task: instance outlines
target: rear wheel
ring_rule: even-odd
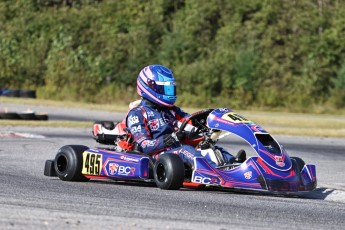
[[[83,164],[82,154],[85,150],[89,149],[88,147],[81,145],[68,145],[61,148],[60,148],[55,158],[55,170],[56,174],[61,180],[68,181],[77,181],[84,182],[90,180],[84,176],[81,172],[82,172],[82,162]]]
[[[182,186],[184,179],[184,164],[182,160],[178,155],[172,154],[164,154],[159,157],[154,166],[154,178],[157,186],[162,189],[171,190],[176,190],[182,187]]]

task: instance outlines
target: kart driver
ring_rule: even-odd
[[[137,91],[142,99],[139,105],[128,112],[126,119],[126,124],[132,135],[138,149],[142,152],[151,156],[158,156],[159,153],[170,154],[178,154],[184,162],[193,167],[193,159],[196,155],[202,157],[201,152],[197,151],[192,145],[181,145],[181,141],[184,139],[184,135],[176,132],[178,121],[191,115],[174,105],[176,100],[176,82],[171,69],[161,65],[149,65],[141,70],[137,79]],[[217,148],[221,153],[225,163],[242,162],[246,159],[245,153],[242,149],[236,157],[218,147]],[[206,154],[205,158],[211,165],[216,166]]]

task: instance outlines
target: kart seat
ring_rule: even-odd
[[[95,140],[100,143],[103,144],[114,145],[114,144],[121,149],[125,151],[128,150],[132,150],[133,148],[132,136],[127,128],[126,123],[126,119],[123,120],[123,121],[115,123],[111,121],[98,121],[94,122],[93,127],[92,134]],[[129,110],[134,108],[138,106],[140,104],[141,100],[136,100],[138,101],[131,102],[129,105]]]

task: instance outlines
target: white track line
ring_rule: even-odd
[[[5,138],[3,137],[8,138],[32,138],[41,139],[46,137],[42,135],[33,134],[29,133],[23,133],[8,131],[2,132],[1,130],[0,134],[0,138]]]

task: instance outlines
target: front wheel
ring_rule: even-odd
[[[185,171],[183,162],[181,158],[177,155],[173,154],[164,154],[159,157],[154,166],[154,178],[157,186],[162,189],[169,190],[176,190],[182,187],[182,186],[184,179],[184,171]]]
[[[81,172],[82,172],[82,163],[83,165],[82,153],[88,149],[90,149],[88,147],[81,145],[66,145],[59,149],[59,150],[55,158],[55,170],[56,174],[61,180],[68,181],[74,181],[85,182],[89,180],[89,179],[84,176]]]

